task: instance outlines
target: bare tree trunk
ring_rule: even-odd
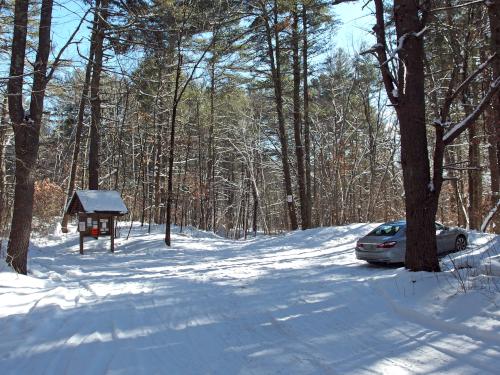
[[[215,55],[212,59],[212,63],[210,69],[210,122],[208,138],[207,153],[208,157],[207,166],[207,175],[206,179],[207,183],[207,224],[206,226],[208,230],[208,222],[209,212],[211,211],[213,216],[212,219],[212,230],[215,231],[216,215],[215,209],[216,205],[215,200],[214,182],[215,172],[215,151],[214,138],[215,116],[215,105],[216,83],[215,70],[216,62]],[[210,201],[212,206],[212,211],[210,208]]]
[[[304,163],[304,150],[302,142],[301,129],[300,95],[300,70],[299,47],[299,38],[298,25],[299,19],[297,5],[296,1],[292,13],[293,20],[292,27],[292,40],[293,62],[293,115],[294,129],[295,151],[297,162],[297,175],[299,191],[302,229],[308,229],[310,225],[308,215],[308,202],[306,189]]]
[[[285,203],[288,213],[289,222],[291,230],[296,230],[298,227],[294,201],[290,169],[288,159],[288,142],[283,109],[283,100],[281,76],[281,62],[280,43],[278,23],[278,5],[276,0],[274,1],[274,32],[271,28],[270,22],[265,6],[262,10],[264,13],[268,50],[268,54],[270,61],[273,84],[274,84],[275,101],[278,120],[278,134],[281,146],[281,155],[284,179],[285,195]],[[273,46],[272,38],[273,34],[275,42]]]
[[[100,82],[103,63],[104,42],[108,11],[109,0],[102,0],[99,7],[96,10],[98,17],[96,28],[95,45],[92,74],[90,86],[91,119],[90,136],[90,142],[88,166],[89,172],[89,190],[99,190],[99,131],[101,118]]]
[[[490,204],[491,207],[495,207],[500,198],[500,180],[496,146],[496,139],[494,117],[493,110],[488,110],[485,120],[486,124],[486,132],[488,135],[488,157],[490,172],[490,183],[491,187]],[[500,216],[497,212],[496,215],[491,219],[495,224],[493,231],[498,234],[500,233]],[[498,122],[496,126],[497,128],[499,123]]]
[[[0,253],[2,248],[2,243],[1,236],[2,238],[5,230],[4,226],[7,218],[6,211],[6,206],[5,202],[6,198],[6,188],[5,179],[6,175],[5,164],[5,147],[7,131],[8,121],[7,114],[7,96],[3,97],[0,113]]]
[[[154,201],[152,208],[154,215],[154,220],[155,224],[160,224],[163,219],[161,213],[162,194],[161,181],[162,160],[164,160],[163,153],[163,144],[164,146],[163,133],[164,123],[165,119],[163,107],[163,101],[161,98],[163,90],[163,65],[167,61],[157,54],[156,59],[158,67],[158,84],[155,96],[154,105],[154,117],[155,143],[153,155],[154,155],[154,191],[153,195]],[[168,84],[167,86],[167,92],[168,90]]]
[[[471,169],[480,167],[480,152],[479,148],[480,142],[475,126],[471,126],[468,130],[468,151],[469,169],[467,170],[468,184],[468,207],[469,229],[479,229],[481,222],[481,200],[482,196],[481,181],[481,172],[477,169]],[[469,50],[471,35],[469,30],[463,42],[465,47],[463,53],[463,59],[460,71],[462,81],[466,80],[469,74]],[[461,102],[465,116],[469,116],[472,110],[470,97],[471,93],[470,87],[466,87],[463,91],[461,97]],[[474,16],[473,9],[468,11],[467,17],[468,23],[472,23]]]
[[[500,165],[500,93],[498,91],[492,102],[492,112],[489,130],[489,142],[491,146],[489,148],[489,155],[491,174],[491,188],[492,192],[491,199],[491,206],[495,208],[500,197],[500,184],[499,180],[500,170],[499,163]],[[500,0],[489,0],[487,4],[491,35],[490,42],[490,46],[491,54],[496,54],[493,64],[493,81],[500,76]],[[500,234],[500,215],[497,210],[495,222],[496,223],[495,232]],[[493,154],[496,148],[496,155]]]
[[[167,246],[171,246],[171,213],[173,197],[173,175],[174,157],[175,135],[176,125],[177,109],[179,102],[179,91],[182,63],[183,57],[180,50],[181,38],[179,35],[178,45],[177,68],[176,67],[174,90],[172,106],[170,130],[169,152],[168,169],[167,201],[166,214],[166,223],[165,242]]]
[[[492,64],[493,70],[493,76],[494,80],[500,76],[500,0],[490,0],[485,3],[487,4],[491,35],[490,44],[491,53],[496,55]],[[500,94],[498,91],[492,102],[495,116],[494,121],[497,125],[496,130],[497,138],[496,142],[497,146],[497,160],[500,160],[500,127],[498,124],[500,124]]]
[[[253,207],[252,226],[252,230],[255,238],[257,236],[258,224],[258,217],[259,203],[258,194],[255,185],[252,180],[251,188],[252,190],[253,203]]]
[[[303,36],[302,56],[303,58],[303,84],[304,120],[303,118],[304,125],[303,129],[304,135],[305,166],[306,201],[307,215],[309,226],[312,226],[312,198],[311,177],[312,173],[311,168],[311,147],[309,113],[309,106],[308,69],[308,38],[307,27],[308,29],[307,20],[307,7],[303,3],[302,8]]]
[[[400,54],[406,66],[400,65],[398,74],[401,86],[405,81],[405,92],[400,93],[397,111],[400,125],[401,141],[401,154],[404,180],[407,229],[407,235],[405,265],[408,269],[416,271],[440,271],[437,255],[436,235],[434,223],[437,207],[436,187],[430,186],[430,167],[427,152],[427,141],[425,117],[425,102],[423,58],[424,54],[422,37],[411,37],[407,39],[405,48]],[[399,41],[408,33],[418,33],[424,27],[419,18],[420,9],[413,0],[395,0],[395,15],[397,36]]]
[[[28,0],[17,0],[15,6],[14,21],[15,25],[12,46],[10,77],[8,84],[9,104],[9,112],[15,135],[16,168],[15,177],[16,177],[13,215],[7,255],[7,263],[18,273],[27,274],[27,258],[33,212],[34,175],[38,154],[40,129],[42,120],[45,90],[47,83],[47,65],[50,48],[50,40],[53,0],[42,0],[39,30],[38,47],[35,61],[29,113],[25,113],[23,107],[23,81],[29,4]]]

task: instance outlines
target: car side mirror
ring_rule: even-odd
[[[449,227],[445,226],[443,228],[444,232],[445,231],[449,230]]]

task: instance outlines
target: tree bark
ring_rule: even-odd
[[[53,0],[43,0],[41,8],[37,54],[35,60],[29,112],[25,114],[23,106],[23,81],[29,2],[25,0],[17,0],[15,7],[14,21],[15,25],[12,46],[10,76],[8,84],[9,104],[9,113],[14,131],[16,162],[14,204],[11,229],[7,253],[7,263],[18,273],[27,274],[27,259],[33,212],[34,175],[38,154],[40,129],[43,115],[43,109],[47,79],[46,75],[48,58],[50,50],[50,38]]]
[[[440,271],[437,255],[435,228],[434,222],[439,194],[442,182],[442,164],[444,149],[442,128],[437,129],[434,172],[434,180],[431,182],[425,119],[424,66],[424,56],[423,35],[419,34],[425,26],[424,21],[419,18],[421,10],[414,0],[394,0],[393,4],[399,61],[396,81],[392,75],[388,63],[383,1],[375,0],[376,14],[376,24],[374,28],[378,43],[372,50],[376,55],[379,63],[384,85],[389,99],[395,108],[399,123],[401,139],[401,158],[405,196],[407,234],[405,267],[413,271]]]
[[[308,209],[308,204],[305,179],[304,160],[304,148],[302,143],[301,128],[300,88],[300,70],[299,47],[299,34],[298,27],[299,17],[298,13],[297,2],[295,2],[292,14],[293,21],[292,24],[292,36],[293,74],[293,115],[294,129],[295,151],[297,162],[297,175],[299,191],[302,229],[304,230],[309,228]]]
[[[215,98],[217,86],[216,85],[215,69],[216,65],[216,56],[213,55],[210,67],[210,122],[208,138],[207,151],[208,158],[206,175],[207,187],[207,222],[210,210],[212,213],[212,231],[216,232],[216,213],[215,209],[216,205],[215,198],[215,163],[216,165],[215,157],[216,157],[214,141],[215,115]],[[208,221],[206,226],[208,229]]]
[[[4,227],[6,220],[6,206],[5,202],[6,198],[6,188],[5,179],[6,175],[5,166],[5,147],[7,131],[8,122],[7,115],[7,96],[4,96],[0,112],[0,238],[3,237],[4,232],[5,228]],[[0,252],[2,248],[2,244],[0,239]]]
[[[167,198],[166,213],[166,222],[165,243],[167,246],[171,246],[171,213],[173,198],[173,173],[175,137],[177,110],[179,102],[179,89],[180,83],[182,62],[183,58],[180,47],[181,41],[181,36],[179,36],[177,52],[178,53],[177,60],[177,66],[175,76],[174,92],[173,96],[171,117],[170,132],[169,149],[168,172]]]
[[[92,74],[90,86],[91,120],[89,158],[88,162],[89,176],[88,186],[90,190],[99,190],[99,145],[100,141],[99,136],[99,131],[101,119],[101,110],[100,87],[101,75],[103,63],[105,33],[108,13],[109,0],[102,0],[96,11],[98,15],[97,28],[95,39],[95,45]]]
[[[434,221],[437,208],[438,197],[435,193],[436,189],[430,182],[430,165],[429,161],[425,119],[424,63],[423,36],[414,35],[424,28],[419,16],[420,9],[414,0],[394,0],[394,8],[396,31],[399,44],[403,44],[403,48],[399,52],[400,63],[398,70],[398,79],[399,83],[396,109],[399,122],[401,138],[401,157],[404,181],[407,233],[405,267],[413,271],[440,271],[437,253],[435,225]]]

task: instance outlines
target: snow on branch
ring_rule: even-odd
[[[488,91],[481,101],[477,106],[468,116],[458,123],[453,126],[445,133],[443,137],[443,141],[446,145],[451,143],[464,131],[473,124],[490,102],[492,98],[497,92],[500,87],[500,77],[497,77],[491,84]]]
[[[387,64],[396,57],[396,56],[399,52],[403,50],[404,44],[406,40],[410,37],[414,37],[418,38],[422,37],[426,30],[427,30],[427,26],[426,25],[423,29],[418,32],[412,32],[406,33],[399,38],[397,48],[393,51],[391,53],[386,61],[382,63],[382,66]]]
[[[481,232],[485,232],[489,224],[492,220],[494,216],[497,212],[500,206],[500,199],[498,199],[496,205],[489,211],[487,215],[484,219],[482,224],[481,225],[480,230]]]
[[[384,46],[380,43],[378,43],[372,46],[368,49],[360,52],[360,55],[370,54],[371,53],[375,54],[379,51],[378,50],[382,48],[383,50]]]

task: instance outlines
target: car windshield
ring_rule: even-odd
[[[368,236],[390,236],[394,235],[400,230],[401,226],[402,225],[390,224],[384,224],[378,227],[368,234]]]

